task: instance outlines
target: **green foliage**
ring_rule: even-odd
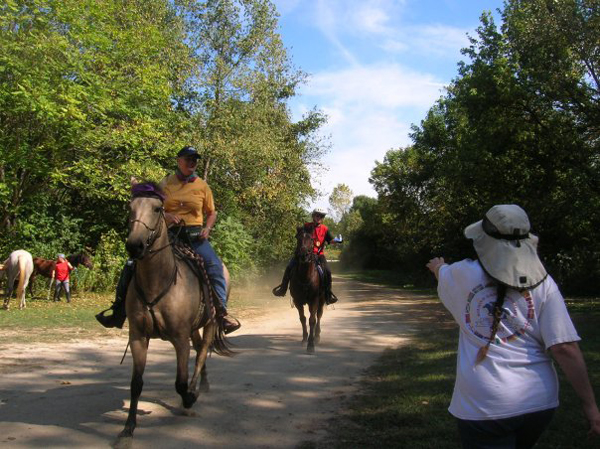
[[[310,111],[299,123],[293,123],[286,101],[294,95],[298,85],[304,81],[306,75],[293,67],[277,31],[277,13],[269,0],[223,0],[219,1],[188,1],[188,37],[198,63],[199,76],[194,81],[195,95],[182,100],[182,106],[190,112],[190,135],[203,147],[202,176],[207,179],[224,214],[237,217],[257,242],[257,260],[266,263],[288,257],[290,241],[306,198],[315,194],[310,182],[309,166],[317,163],[324,150],[315,133],[324,121],[324,117],[319,111]]]
[[[523,2],[514,0],[506,3],[502,27],[499,31],[489,14],[482,16],[477,36],[463,52],[471,61],[459,64],[459,76],[411,135],[414,144],[406,148],[390,151],[372,172],[371,181],[378,194],[378,209],[372,220],[381,225],[385,238],[375,238],[374,245],[391,264],[419,273],[430,256],[443,255],[452,260],[473,256],[471,245],[461,234],[465,226],[480,219],[493,204],[517,203],[529,213],[534,233],[540,236],[540,253],[549,270],[567,291],[586,293],[597,292],[596,278],[600,275],[600,243],[593,239],[600,222],[600,175],[597,107],[592,107],[600,98],[600,85],[596,74],[600,28],[600,12],[593,2],[564,0],[549,2],[542,0]]]
[[[241,223],[232,217],[227,217],[218,221],[218,224],[211,234],[211,243],[215,250],[229,270],[234,281],[246,279],[253,277],[257,272],[257,262],[254,258],[256,242],[254,238],[249,234]]]
[[[325,147],[316,134],[325,117],[318,110],[311,111],[294,124],[287,104],[306,74],[294,68],[277,31],[277,14],[270,0],[171,1],[165,0],[12,0],[0,7],[0,249],[11,250],[18,244],[42,255],[99,245],[100,265],[107,271],[84,280],[89,288],[112,288],[117,264],[106,260],[106,238],[120,240],[115,232],[124,233],[130,178],[158,180],[174,169],[174,153],[184,144],[196,144],[204,153],[202,173],[213,189],[219,212],[244,226],[244,239],[250,238],[254,245],[240,244],[244,252],[227,243],[224,247],[230,266],[245,272],[253,271],[244,254],[250,246],[255,253],[252,263],[265,264],[288,256],[295,227],[307,198],[315,193],[310,183],[309,167],[318,164]]]
[[[125,241],[115,230],[110,230],[102,236],[96,250],[94,258],[94,270],[85,270],[79,279],[79,288],[83,291],[113,291],[118,281],[121,272],[128,258],[125,246]]]

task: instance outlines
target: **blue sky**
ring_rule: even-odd
[[[468,45],[467,33],[474,36],[482,11],[496,12],[503,2],[498,0],[274,0],[280,15],[280,33],[295,66],[310,74],[308,81],[289,105],[296,120],[306,111],[316,107],[326,113],[328,121],[321,134],[329,138],[330,150],[323,160],[324,169],[313,172],[313,183],[323,195],[311,206],[328,207],[328,196],[337,184],[343,183],[349,186],[355,195],[377,196],[368,181],[376,160],[381,162],[388,150],[403,147],[410,143],[409,134],[411,124],[419,124],[428,110],[443,93],[443,89],[457,74],[457,63],[464,58],[459,50]]]

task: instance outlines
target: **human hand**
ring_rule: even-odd
[[[597,409],[593,415],[588,417],[588,418],[590,425],[590,429],[588,432],[588,436],[591,437],[596,437],[600,436],[600,414]]]
[[[204,240],[209,238],[210,233],[212,229],[213,228],[208,227],[204,227],[200,235],[200,238]]]
[[[437,280],[438,276],[438,275],[440,267],[446,263],[442,257],[436,257],[432,259],[425,265],[435,276]]]
[[[175,224],[179,224],[181,221],[181,217],[175,214],[165,212],[165,218],[168,225]]]

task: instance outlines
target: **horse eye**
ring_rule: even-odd
[[[154,211],[157,213],[159,213],[162,209],[162,207],[158,206],[159,207],[155,207]]]

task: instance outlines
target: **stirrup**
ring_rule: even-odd
[[[330,305],[335,303],[339,300],[338,299],[335,294],[332,293],[334,292],[330,292],[326,299],[326,305]]]
[[[233,321],[225,316],[224,315],[221,319],[224,334],[226,335],[236,331],[237,330],[241,327],[241,323],[236,319],[234,318],[232,319],[236,321]]]

